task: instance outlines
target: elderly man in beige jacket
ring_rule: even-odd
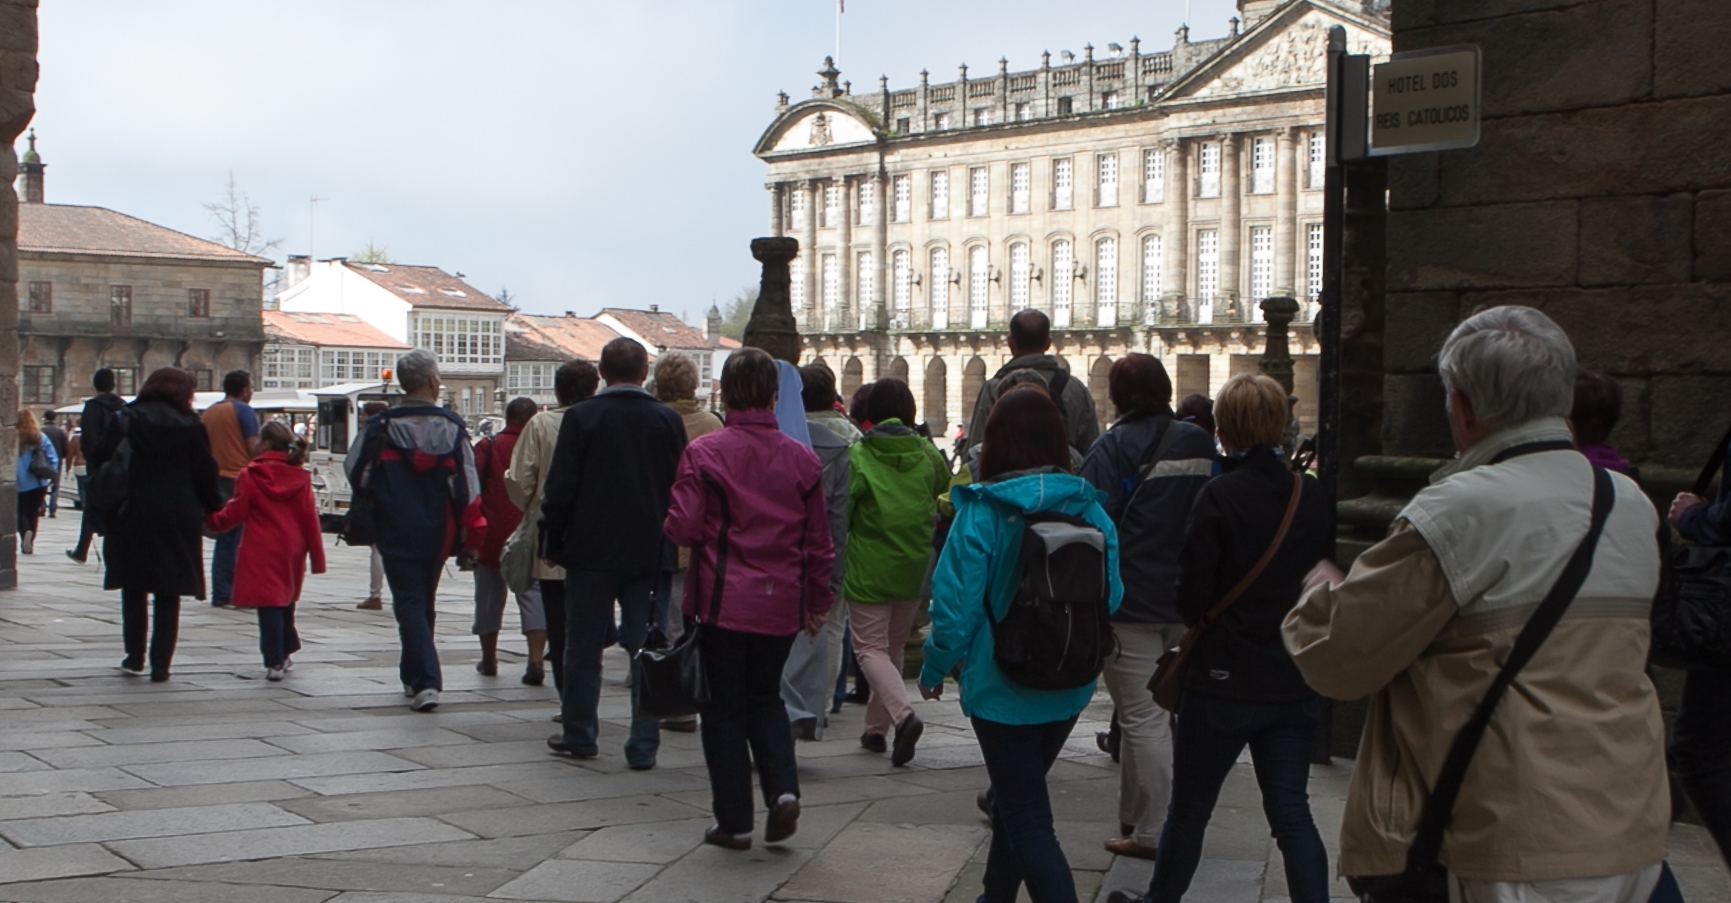
[[[1438,363],[1458,458],[1404,509],[1386,539],[1360,556],[1347,576],[1325,562],[1310,576],[1309,590],[1283,624],[1284,641],[1310,686],[1331,698],[1371,700],[1341,829],[1340,872],[1366,877],[1402,872],[1417,821],[1455,735],[1473,713],[1527,621],[1589,529],[1594,469],[1573,447],[1568,422],[1576,367],[1574,350],[1563,331],[1534,308],[1492,308],[1461,323],[1442,347]],[[1439,856],[1465,903],[1568,901],[1572,903],[1645,903],[1658,880],[1669,820],[1663,725],[1656,690],[1644,672],[1649,641],[1648,614],[1660,577],[1657,512],[1633,480],[1612,473],[1615,499],[1583,588],[1499,704],[1467,771]]]

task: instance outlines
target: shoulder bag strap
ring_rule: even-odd
[[[1560,577],[1530,618],[1519,635],[1510,654],[1471,718],[1455,737],[1435,785],[1423,808],[1415,838],[1408,856],[1408,869],[1435,863],[1469,765],[1502,696],[1548,636],[1584,584],[1592,566],[1596,546],[1616,497],[1610,474],[1594,466],[1594,491],[1591,522],[1586,535],[1572,555]]]
[[[1155,441],[1149,444],[1147,453],[1137,464],[1134,474],[1137,481],[1129,496],[1124,503],[1122,516],[1127,514],[1144,486],[1148,483],[1153,470],[1175,443],[1178,437],[1178,432],[1175,428],[1175,417],[1167,415],[1158,415],[1166,421]]]
[[[1197,625],[1197,629],[1204,628],[1213,622],[1255,582],[1274,558],[1288,533],[1300,503],[1303,486],[1302,474],[1294,474],[1292,491],[1282,520],[1273,540],[1251,570],[1221,600],[1208,610]]]
[[[1717,474],[1727,455],[1728,447],[1731,447],[1731,427],[1725,434],[1718,443],[1704,468],[1700,473],[1694,485],[1694,494],[1705,498],[1712,481]],[[1727,488],[1722,486],[1722,491]]]
[[[717,543],[716,561],[714,569],[712,594],[708,620],[711,625],[717,624],[722,600],[728,549],[728,534],[731,528],[731,513],[730,504],[725,488],[721,482],[705,469],[701,471],[701,478],[705,484],[714,490],[718,498],[721,512],[721,523]]]

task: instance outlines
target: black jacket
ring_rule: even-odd
[[[1330,550],[1331,503],[1313,477],[1305,476],[1303,495],[1287,537],[1263,574],[1198,639],[1188,672],[1186,690],[1248,702],[1300,702],[1314,696],[1281,641],[1280,624],[1301,596],[1303,578]],[[1238,460],[1227,459],[1227,472],[1203,486],[1191,514],[1181,557],[1182,570],[1178,586],[1178,606],[1186,624],[1194,624],[1248,573],[1272,541],[1291,496],[1294,475],[1269,447],[1257,447]]]
[[[569,408],[564,416],[544,492],[540,520],[546,554],[569,570],[600,570],[645,573],[672,568],[675,559],[662,531],[675,474],[686,441],[682,416],[639,388],[610,388]]]
[[[205,515],[222,507],[217,488],[217,470],[203,425],[196,415],[181,412],[163,401],[149,400],[128,405],[123,413],[124,427],[107,431],[86,456],[92,466],[101,466],[115,454],[123,435],[131,439],[133,454],[126,503],[106,526],[104,543],[105,589],[136,589],[164,595],[205,597],[201,526]]]
[[[81,447],[85,453],[90,474],[94,474],[96,463],[92,458],[92,450],[101,446],[106,433],[114,423],[117,414],[125,407],[125,403],[119,395],[109,392],[97,395],[87,400],[80,415],[79,427],[82,432]]]
[[[1160,413],[1136,415],[1122,419],[1096,441],[1080,469],[1080,475],[1107,496],[1103,505],[1119,528],[1121,578],[1124,586],[1123,603],[1112,620],[1133,623],[1176,623],[1181,621],[1175,597],[1186,524],[1198,493],[1212,476],[1215,448],[1212,438],[1196,425],[1174,421],[1170,408]],[[1169,429],[1177,431],[1159,462],[1150,461],[1146,473],[1140,469]]]

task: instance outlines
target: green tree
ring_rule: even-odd
[[[388,264],[392,262],[387,246],[375,245],[370,237],[367,243],[362,249],[351,254],[350,259],[358,263],[367,264]]]
[[[743,288],[731,299],[721,306],[722,320],[721,335],[738,340],[742,340],[745,329],[759,296],[759,286],[751,285]]]

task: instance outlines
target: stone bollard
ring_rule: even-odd
[[[800,357],[800,338],[791,307],[789,263],[799,253],[799,241],[791,237],[755,238],[750,244],[752,255],[763,264],[759,295],[743,334],[743,345],[762,349],[773,357],[797,365]]]

